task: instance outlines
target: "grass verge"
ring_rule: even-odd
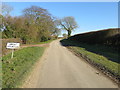
[[[21,44],[24,45],[34,45],[43,44],[47,44],[55,40],[57,39],[54,39],[54,40],[50,40],[42,42],[35,43],[29,44]]]
[[[36,61],[41,57],[43,53],[45,48],[43,47],[28,47],[26,48],[25,48],[18,50],[14,52],[14,58],[11,59],[11,53],[5,56],[3,56],[2,61],[2,75],[3,73],[2,77],[3,75],[2,80],[2,87],[5,88],[14,88],[18,87],[21,83],[22,81],[30,70]]]
[[[100,45],[96,47],[93,45],[94,46],[85,44],[82,43],[79,43],[65,39],[66,40],[63,40],[61,41],[62,45],[67,47],[71,50],[75,52],[77,54],[78,54],[88,61],[93,63],[99,67],[102,67],[102,69],[106,70],[116,77],[117,77],[118,80],[120,80],[120,70],[119,68],[120,64],[114,61],[110,60],[111,58],[118,59],[119,59],[118,55],[116,55],[117,53],[118,52],[114,53],[116,52],[112,52],[106,51],[109,49],[104,50],[106,49],[102,47],[102,48],[100,46]],[[94,48],[95,49],[102,53],[102,51],[104,51],[103,53],[105,54],[100,54],[96,53],[92,51],[92,47],[95,52]],[[111,55],[110,58],[104,56],[108,55],[107,56]],[[101,51],[97,49],[100,48],[103,49]],[[88,48],[89,46],[90,50]],[[108,53],[106,52],[108,52],[110,53]],[[107,53],[106,55],[105,53]]]

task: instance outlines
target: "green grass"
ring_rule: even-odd
[[[25,77],[30,71],[35,62],[41,57],[43,53],[45,48],[43,47],[28,47],[26,48],[25,48],[18,50],[14,52],[14,56],[11,60],[11,53],[7,55],[2,58],[2,73],[3,73],[2,77],[3,75],[2,80],[3,78],[2,83],[2,87],[5,88],[14,88],[18,87],[21,83],[22,81]]]
[[[81,48],[81,47],[73,47],[73,48],[77,53],[81,53],[83,56],[87,56],[87,58],[88,58],[94,62],[98,64],[105,66],[106,68],[115,73],[115,74],[119,74],[120,75],[120,70],[118,69],[118,66],[119,64],[115,62],[113,62],[111,60],[108,60],[106,57],[103,56],[95,53],[93,53],[86,50],[85,48]],[[119,70],[119,71],[118,71]]]
[[[22,44],[25,45],[32,45],[43,44],[47,44],[55,40],[50,40],[46,41],[37,43],[27,44]]]
[[[95,63],[96,63],[105,67],[116,75],[120,75],[120,69],[117,67],[120,66],[120,64],[115,61],[119,61],[117,60],[120,59],[119,55],[118,57],[118,52],[114,50],[111,49],[113,48],[109,48],[98,45],[91,45],[80,43],[79,43],[72,41],[66,40],[62,40],[61,43],[65,46],[70,46],[69,50],[70,49],[71,49],[75,52],[79,54],[82,54],[82,56],[85,56]]]

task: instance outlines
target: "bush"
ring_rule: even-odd
[[[41,38],[41,42],[47,41],[48,39],[48,37],[42,36]]]

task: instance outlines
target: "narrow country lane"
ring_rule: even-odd
[[[61,40],[56,40],[52,42],[49,47],[44,54],[44,55],[42,58],[42,60],[40,60],[33,71],[33,72],[30,76],[26,82],[23,86],[23,88],[117,88],[117,85],[115,84],[110,80],[106,77],[100,73],[101,74],[96,74],[98,71],[82,60],[73,54],[66,48],[62,46],[61,45],[59,41]]]

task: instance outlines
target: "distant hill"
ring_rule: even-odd
[[[120,38],[120,28],[113,28],[109,29],[101,30],[90,32],[79,34],[69,37],[69,40],[73,40],[77,42],[80,42],[90,44],[102,44],[112,46],[119,46],[120,44],[120,40],[119,42]]]

